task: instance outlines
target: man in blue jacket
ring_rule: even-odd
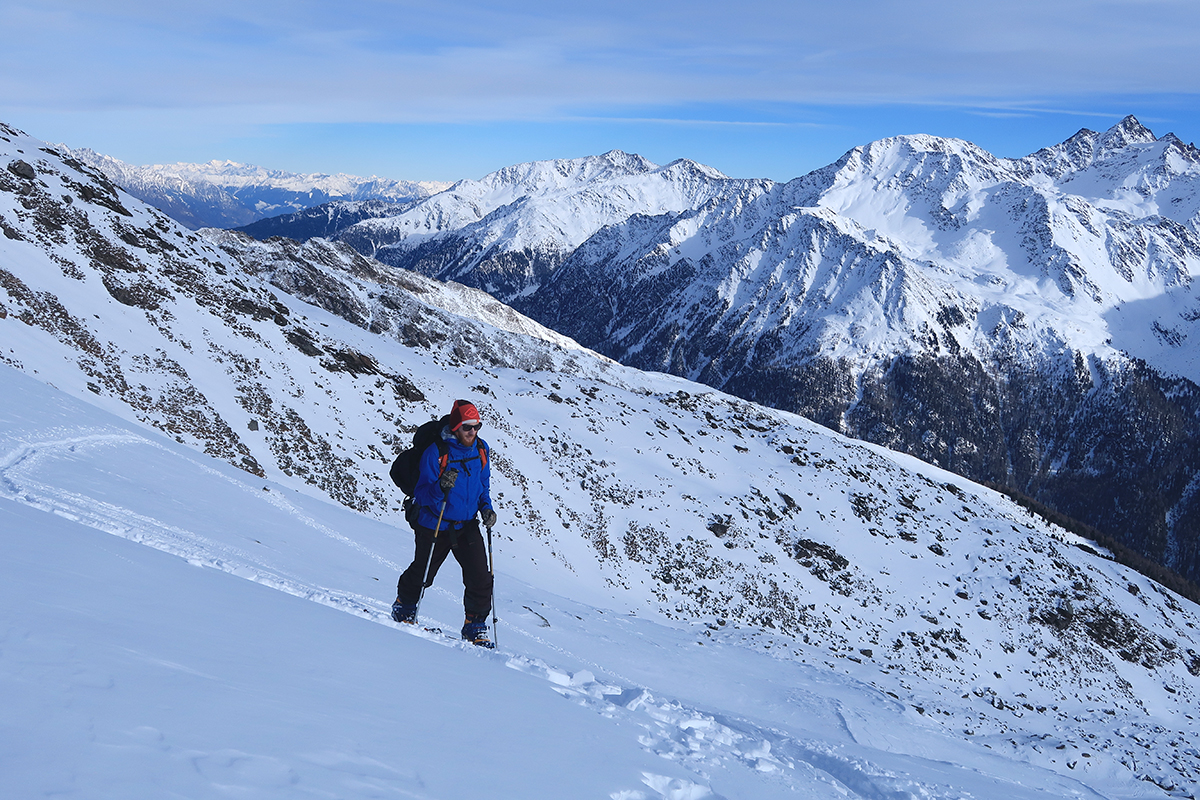
[[[431,444],[421,455],[418,480],[413,494],[420,511],[415,526],[416,548],[413,562],[400,577],[392,615],[397,622],[415,623],[422,588],[431,586],[440,567],[449,553],[453,553],[463,571],[465,622],[461,632],[462,637],[482,646],[491,646],[487,636],[487,616],[491,610],[492,582],[485,545],[477,516],[490,528],[497,520],[490,497],[490,467],[488,446],[478,434],[482,424],[477,408],[470,402],[457,400],[441,433],[442,443]]]

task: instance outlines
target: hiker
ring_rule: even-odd
[[[463,572],[465,621],[461,633],[463,638],[484,646],[492,645],[487,638],[487,616],[491,610],[492,582],[486,549],[477,514],[488,528],[497,521],[490,497],[490,470],[488,445],[478,436],[482,422],[475,406],[466,400],[456,400],[448,417],[443,417],[436,439],[421,451],[413,501],[416,511],[412,526],[415,532],[416,547],[413,561],[399,578],[392,616],[397,622],[415,623],[419,604],[425,588],[431,586],[440,567],[449,553],[453,553]]]

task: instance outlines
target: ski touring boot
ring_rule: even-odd
[[[494,649],[495,645],[488,637],[488,627],[486,615],[467,614],[461,633],[462,638],[478,646]]]
[[[417,620],[417,605],[402,603],[399,598],[393,603],[391,614],[393,620],[399,623],[411,624],[415,624]]]

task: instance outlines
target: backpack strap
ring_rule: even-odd
[[[439,477],[446,469],[449,463],[449,454],[447,442],[439,439],[436,443],[439,450]],[[478,446],[479,457],[482,467],[486,468],[488,461],[488,449],[482,446]],[[468,458],[455,461],[456,464],[466,464],[470,459]]]

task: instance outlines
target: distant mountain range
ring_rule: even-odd
[[[1075,517],[1194,579],[1200,577],[1200,306],[1194,279],[1200,275],[1200,151],[1170,134],[1159,138],[1131,116],[1103,132],[1082,130],[1067,141],[1020,159],[999,158],[968,142],[922,135],[893,137],[853,149],[834,164],[786,183],[730,178],[686,159],[662,167],[618,151],[588,158],[517,165],[411,204],[383,204],[371,209],[334,202],[308,214],[349,223],[320,231],[384,262],[480,288],[554,329],[629,365],[681,375],[768,405],[804,414],[838,431],[907,452],[970,477],[1014,488]]]
[[[298,174],[228,161],[212,161],[205,164],[180,163],[165,165],[134,166],[86,148],[76,149],[64,148],[72,158],[98,169],[117,185],[190,228],[213,227],[231,228],[246,225],[262,219],[298,211],[334,200],[350,202],[380,200],[396,203],[410,202],[427,197],[447,187],[448,183],[401,181],[372,177],[366,178],[342,174]]]

